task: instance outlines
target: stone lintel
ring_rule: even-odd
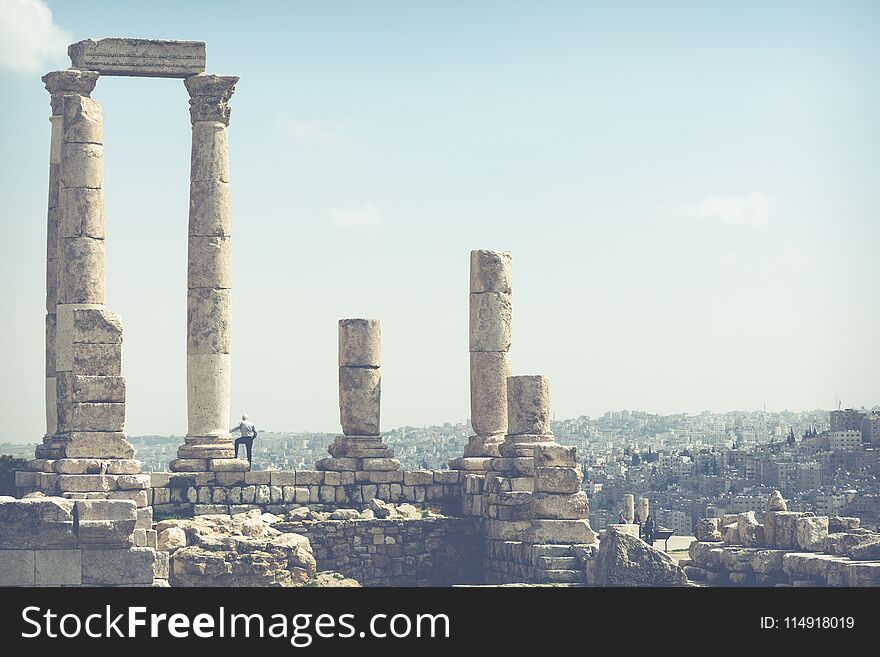
[[[86,69],[108,76],[125,76],[185,78],[204,72],[206,63],[206,47],[205,42],[124,38],[107,38],[103,39],[88,39],[71,44],[68,49],[73,68]]]

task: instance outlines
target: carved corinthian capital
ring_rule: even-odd
[[[206,121],[217,121],[228,125],[231,111],[229,100],[235,89],[235,85],[239,79],[237,76],[223,76],[202,74],[185,78],[184,83],[190,95],[190,104],[191,122]]]
[[[65,94],[74,94],[89,97],[94,88],[99,77],[99,73],[92,71],[84,71],[73,69],[48,72],[41,78],[51,96],[52,115],[60,115],[62,111],[62,99]]]

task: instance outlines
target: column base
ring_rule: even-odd
[[[235,453],[231,437],[228,433],[219,435],[197,436],[186,436],[184,445],[180,446],[177,452],[178,460],[235,459]]]
[[[515,435],[507,435],[503,443],[499,446],[499,450],[501,457],[510,458],[532,458],[534,454],[534,449],[536,445],[548,445],[556,443],[553,434],[517,434]]]
[[[394,450],[383,443],[381,436],[355,436],[341,435],[336,437],[327,450],[333,458],[390,459],[394,457]]]
[[[463,454],[464,457],[496,457],[500,456],[499,447],[504,441],[504,435],[495,434],[497,435],[475,435],[470,437],[467,444],[464,449]]]
[[[489,470],[494,457],[487,456],[485,457],[457,457],[450,460],[449,465],[450,469],[457,470],[462,470],[477,473],[483,473]]]

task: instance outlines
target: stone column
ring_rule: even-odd
[[[184,83],[190,95],[190,110],[192,126],[192,145],[188,251],[187,382],[188,429],[185,444],[178,449],[178,458],[169,464],[174,471],[205,471],[219,469],[247,469],[247,461],[220,463],[214,461],[232,459],[234,455],[229,429],[231,373],[231,222],[229,198],[228,127],[230,115],[229,101],[239,77],[199,74],[185,79]]]
[[[505,251],[473,250],[470,261],[470,320],[469,325],[471,421],[474,432],[464,450],[464,458],[452,459],[450,468],[485,472],[491,459],[500,456],[499,448],[507,431],[507,379],[510,374],[509,350],[511,342],[511,319],[512,315],[511,294],[511,254]]]
[[[60,213],[61,209],[59,205],[61,150],[63,131],[62,98],[67,94],[89,97],[98,79],[98,74],[90,71],[65,70],[47,73],[42,79],[51,99],[51,129],[47,227],[46,278],[45,359],[45,390],[46,432],[42,443],[36,450],[37,459],[54,458],[60,455],[60,441],[55,435],[57,431],[56,346],[58,289],[58,279]]]
[[[631,494],[625,494],[623,498],[624,510],[623,510],[625,518],[627,523],[632,524],[634,520],[634,496]]]
[[[61,142],[59,200],[60,211],[57,262],[58,281],[56,313],[56,435],[68,438],[74,428],[74,377],[76,368],[74,313],[78,310],[100,310],[104,308],[105,294],[104,269],[105,265],[103,171],[103,143],[101,107],[96,101],[82,94],[67,94],[62,97],[62,115],[63,133]]]
[[[344,319],[339,321],[338,332],[339,398],[340,418],[343,431],[328,448],[331,457],[319,460],[315,466],[320,470],[355,472],[357,479],[374,483],[390,483],[384,473],[400,470],[400,461],[394,458],[393,450],[383,443],[380,434],[381,375],[380,368],[381,329],[379,321],[374,319]]]
[[[645,523],[648,517],[650,509],[649,504],[649,499],[646,497],[640,497],[638,501],[638,514],[640,519],[643,525]]]

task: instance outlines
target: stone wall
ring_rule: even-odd
[[[256,508],[278,514],[302,506],[330,510],[338,508],[365,508],[373,498],[395,503],[401,502],[438,507],[450,514],[458,514],[460,507],[460,472],[455,470],[382,471],[364,473],[309,470],[291,471],[220,472],[212,473],[151,473],[150,501],[157,517],[182,516],[240,512]]]
[[[47,497],[20,499],[0,496],[0,586],[168,586],[168,554],[156,551],[156,533],[152,528],[152,516],[128,500],[75,500]]]
[[[319,523],[289,522],[274,524],[275,529],[308,537],[319,570],[333,570],[355,579],[365,586],[448,586],[454,584],[482,583],[481,560],[483,546],[476,520],[465,518],[432,517],[421,519],[388,519],[324,521]]]

